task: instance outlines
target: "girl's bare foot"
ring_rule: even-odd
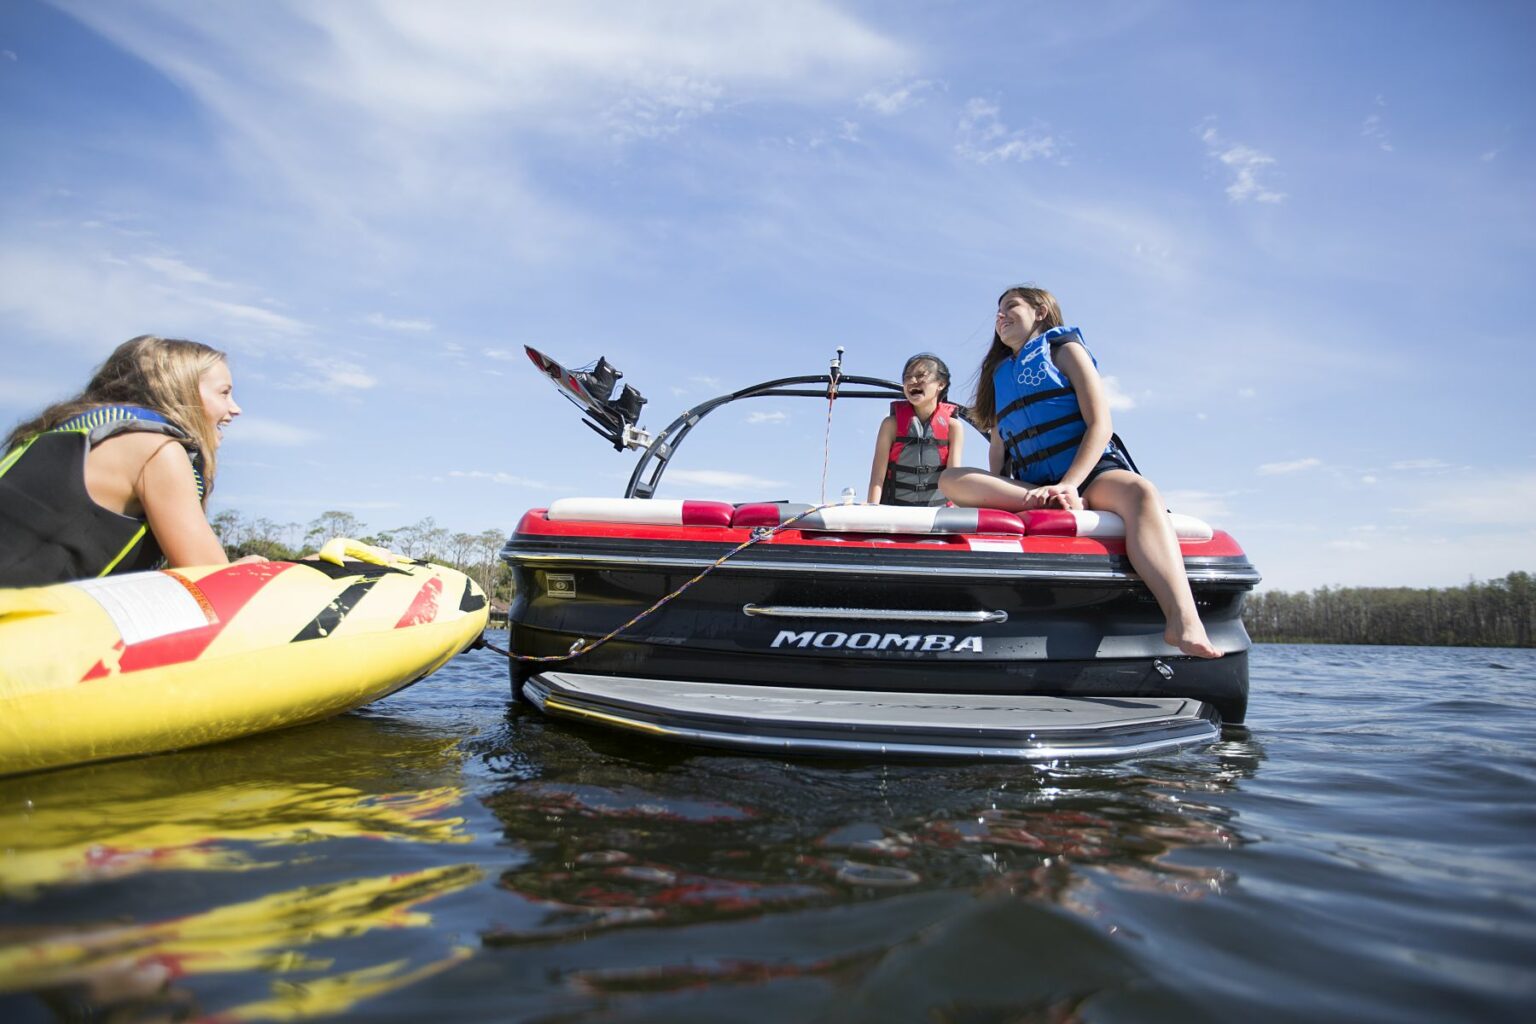
[[[1165,642],[1178,648],[1183,655],[1210,659],[1220,657],[1221,653],[1212,645],[1202,625],[1197,622],[1191,628],[1176,629],[1171,623],[1164,635]]]

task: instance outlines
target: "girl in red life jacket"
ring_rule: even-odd
[[[1133,469],[1113,433],[1107,396],[1094,360],[1077,329],[1065,327],[1057,300],[1048,290],[1016,285],[999,298],[993,342],[979,372],[971,416],[992,431],[988,471],[958,467],[945,471],[940,482],[944,494],[958,505],[1020,511],[1044,507],[1111,511],[1125,520],[1127,556],[1152,593],[1166,618],[1165,641],[1187,655],[1208,658],[1220,657],[1199,619],[1176,536],[1157,488]]]
[[[921,353],[906,360],[901,379],[906,398],[892,403],[891,412],[879,427],[869,483],[867,503],[912,506],[943,506],[949,503],[938,487],[940,473],[948,466],[960,464],[965,432],[955,406],[947,402],[950,374],[943,360],[930,353]]]

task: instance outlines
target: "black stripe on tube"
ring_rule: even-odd
[[[466,579],[466,583],[459,607],[461,612],[471,612],[478,611],[486,605],[486,597],[482,594],[477,594],[472,581]]]
[[[345,618],[365,594],[369,592],[377,581],[377,578],[362,580],[349,586],[325,606],[315,618],[296,634],[290,642],[298,642],[323,638],[329,635]]]

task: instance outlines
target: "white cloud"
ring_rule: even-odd
[[[365,318],[366,322],[373,326],[388,330],[402,332],[429,332],[435,329],[435,325],[429,320],[424,318],[393,318],[377,312],[370,314]]]
[[[1217,160],[1229,170],[1233,176],[1225,191],[1232,202],[1254,201],[1269,204],[1279,204],[1287,198],[1286,194],[1273,190],[1261,181],[1261,177],[1266,177],[1276,162],[1274,158],[1259,150],[1240,143],[1228,143],[1221,138],[1213,124],[1208,120],[1201,128],[1200,136],[1206,145],[1208,155]]]
[[[219,281],[204,271],[173,258],[158,256],[139,256],[138,261],[174,282],[183,285],[214,285],[225,287],[225,282]]]
[[[1026,162],[1038,158],[1052,158],[1058,155],[1058,144],[1050,134],[1011,130],[1000,119],[1000,108],[996,103],[980,98],[971,98],[966,102],[957,129],[958,139],[954,150],[963,158],[984,164],[1002,161]]]
[[[265,193],[286,192],[332,227],[387,247],[392,224],[430,218],[447,228],[453,220],[498,227],[518,258],[539,263],[602,246],[616,229],[536,183],[529,154],[562,155],[590,160],[593,145],[663,137],[730,105],[765,100],[807,104],[850,99],[912,58],[904,46],[824,0],[784,0],[768,5],[686,0],[664,4],[614,4],[596,0],[543,4],[472,0],[426,4],[410,0],[355,0],[347,3],[271,0],[258,5],[211,5],[155,0],[126,5],[60,0],[75,17],[165,75],[203,107],[233,166],[249,170]]]
[[[897,114],[918,102],[921,94],[932,88],[934,83],[925,79],[917,79],[887,91],[875,89],[868,90],[860,97],[858,104],[860,108],[870,109],[881,115],[890,116]]]
[[[492,472],[476,470],[470,471],[452,470],[447,475],[452,478],[486,480],[494,483],[533,489],[546,490],[551,489],[551,485],[545,482],[521,477],[499,471]]]
[[[308,324],[239,298],[242,286],[219,280],[173,257],[122,258],[90,237],[78,238],[56,230],[50,237],[0,245],[0,312],[11,314],[27,327],[96,352],[142,332],[212,340],[258,332],[292,338],[309,332]]]
[[[332,393],[349,390],[368,390],[376,386],[378,380],[362,366],[340,357],[301,356],[297,359],[309,369],[301,376],[289,378],[289,386],[301,389]]]
[[[230,320],[237,321],[236,329],[242,326],[252,326],[287,334],[306,333],[310,329],[308,325],[296,319],[253,305],[204,298],[192,300],[213,310]]]
[[[782,411],[763,412],[759,411],[753,411],[747,417],[745,422],[749,424],[778,423],[783,422],[788,419],[788,414]]]
[[[75,393],[86,383],[88,368],[81,365],[79,379],[71,380],[60,377],[52,380],[34,376],[23,376],[10,372],[0,376],[0,409],[13,410],[10,416],[0,416],[0,436],[9,431],[16,421],[41,410],[48,403],[65,398]]]
[[[1472,527],[1492,527],[1536,530],[1536,474],[1525,473],[1493,477],[1485,476],[1477,480],[1475,485],[1453,490],[1437,488],[1433,494],[1420,502],[1414,510],[1415,515],[1444,523],[1447,528]],[[1536,559],[1536,547],[1508,553],[1511,561],[1529,563]]]
[[[383,510],[401,507],[401,503],[395,500],[349,499],[332,494],[295,496],[271,494],[243,494],[218,491],[214,499],[218,507],[300,509],[307,515],[318,509],[358,510]]]
[[[1385,152],[1392,152],[1394,148],[1389,138],[1380,116],[1375,113],[1367,117],[1363,123],[1361,133],[1363,138],[1376,144],[1379,149]]]
[[[667,472],[665,479],[666,484],[684,483],[723,490],[738,491],[779,487],[784,486],[781,481],[758,477],[736,471],[672,469]]]
[[[1314,468],[1322,465],[1321,460],[1313,457],[1309,457],[1290,461],[1261,464],[1256,471],[1261,475],[1276,475],[1294,473]]]
[[[292,447],[307,445],[319,439],[320,435],[315,431],[257,417],[242,415],[227,429],[226,440],[237,444],[251,443],[261,445]]]
[[[1361,133],[1363,138],[1373,143],[1381,150],[1385,152],[1392,152],[1394,148],[1382,117],[1379,113],[1372,113],[1364,120]],[[1379,95],[1375,98],[1375,107],[1380,108],[1386,108],[1386,103],[1383,97]]]
[[[655,87],[622,97],[605,112],[604,117],[612,140],[621,143],[637,140],[653,140],[677,133],[691,122],[712,112],[724,94],[723,88],[711,82],[691,79],[685,76],[667,76]]]
[[[1421,459],[1401,460],[1389,464],[1391,469],[1400,471],[1411,470],[1437,470],[1450,468],[1449,464],[1434,458],[1425,458]]]
[[[1195,490],[1171,490],[1162,492],[1167,505],[1172,511],[1202,519],[1214,525],[1219,525],[1219,521],[1230,517],[1231,511],[1227,494]]]
[[[1530,529],[1503,531],[1460,531],[1449,534],[1420,531],[1368,534],[1367,539],[1341,538],[1319,542],[1318,536],[1298,530],[1295,520],[1265,530],[1245,527],[1237,536],[1264,575],[1264,590],[1310,590],[1321,585],[1438,587],[1463,585],[1470,579],[1498,579],[1519,568],[1530,567],[1536,546],[1536,532]]]
[[[1101,379],[1105,395],[1111,410],[1127,410],[1135,408],[1137,400],[1131,395],[1124,391],[1117,377],[1113,375],[1105,375]]]
[[[482,355],[490,359],[501,361],[513,361],[517,359],[520,353],[511,350],[501,349],[492,349],[488,348],[482,350]]]

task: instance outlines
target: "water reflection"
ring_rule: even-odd
[[[0,991],[35,991],[53,1006],[68,1003],[97,1012],[148,1001],[159,1011],[196,1004],[193,991],[177,984],[193,975],[253,972],[280,976],[270,997],[218,1010],[219,1018],[232,1020],[289,1019],[344,1010],[359,1000],[386,992],[448,968],[471,955],[472,950],[460,946],[424,963],[402,958],[347,971],[333,971],[337,957],[307,954],[309,948],[358,937],[376,929],[426,928],[432,916],[415,909],[422,903],[477,882],[482,874],[476,865],[464,865],[296,888],[196,913],[139,924],[100,923],[56,928],[0,928]]]
[[[378,873],[357,872],[377,845],[448,848],[470,841],[464,826],[461,756],[454,737],[356,716],[299,729],[181,753],[0,780],[0,993],[31,993],[57,1016],[174,1019],[211,1012],[224,1019],[288,1019],[336,1013],[364,999],[430,976],[471,955],[465,943],[432,934],[433,917],[421,906],[479,882],[482,867],[435,854],[432,866]],[[418,932],[409,944],[379,940],[390,932]]]
[[[1253,739],[1234,739],[1203,751],[1129,764],[1085,767],[906,766],[772,761],[652,748],[632,742],[618,748],[600,733],[517,718],[510,724],[526,759],[542,765],[536,778],[514,778],[485,796],[485,803],[528,859],[498,877],[512,901],[503,921],[482,935],[487,945],[534,953],[570,996],[633,999],[755,985],[816,985],[821,995],[855,1016],[890,1004],[872,997],[897,962],[944,991],[925,995],[925,1006],[947,1005],[951,985],[906,951],[940,941],[981,956],[966,928],[998,931],[1019,944],[1010,955],[1042,956],[1041,945],[1092,946],[1108,977],[1084,991],[1103,993],[1140,976],[1123,951],[1096,948],[1117,929],[1099,898],[1105,885],[1192,900],[1220,894],[1235,881],[1221,869],[1181,859],[1185,851],[1247,843],[1231,812],[1211,800],[1253,773],[1263,754]],[[1043,1015],[1074,1012],[1084,996],[1046,987],[1005,1001]],[[825,936],[835,920],[846,940],[808,943],[808,927]],[[1009,987],[995,978],[982,988]]]

